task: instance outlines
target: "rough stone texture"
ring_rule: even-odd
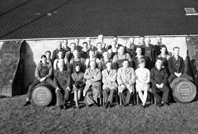
[[[0,42],[1,49],[0,50],[0,79],[0,95],[9,96],[17,95],[21,94],[21,89],[19,84],[21,79],[17,79],[20,77],[20,71],[18,68],[19,63],[20,59],[20,52],[21,42],[15,41],[7,41],[5,42]],[[16,81],[18,82],[15,82]]]

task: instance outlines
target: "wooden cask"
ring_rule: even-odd
[[[54,94],[52,91],[53,91],[52,87],[49,85],[45,83],[41,83],[35,87],[32,93],[32,99],[33,103],[37,105],[38,106],[44,107],[49,105],[52,101]]]
[[[191,82],[185,78],[178,78],[174,79],[171,83],[170,86],[172,88],[172,92],[174,99],[178,102],[185,103],[190,102],[195,98],[197,91],[195,85]]]

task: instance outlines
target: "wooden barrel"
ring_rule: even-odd
[[[44,107],[49,105],[52,101],[53,96],[54,96],[52,91],[53,91],[51,86],[45,83],[41,83],[35,87],[32,93],[32,99],[33,103],[37,105],[38,106]]]
[[[178,78],[177,78],[172,81],[170,85],[170,86],[172,89],[173,96],[176,101],[183,103],[191,102],[195,97],[197,92],[196,89],[195,85],[191,82],[185,78],[180,78],[182,77]]]

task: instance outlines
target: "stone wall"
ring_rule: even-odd
[[[0,94],[6,96],[11,96],[19,94],[21,94],[21,89],[20,85],[21,85],[20,77],[21,77],[20,73],[16,73],[19,72],[20,52],[21,42],[19,41],[6,41],[4,42],[0,42]],[[15,82],[16,81],[18,82]]]

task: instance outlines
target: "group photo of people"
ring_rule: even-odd
[[[78,38],[69,44],[67,39],[56,43],[57,47],[53,52],[46,50],[44,54],[42,54],[40,61],[36,67],[35,72],[35,79],[29,86],[26,99],[23,106],[28,106],[31,102],[31,96],[33,91],[38,84],[43,83],[49,84],[55,90],[56,106],[61,109],[68,109],[69,105],[78,109],[80,100],[89,107],[93,106],[98,107],[102,106],[106,109],[113,107],[117,104],[124,107],[137,104],[144,108],[148,107],[152,103],[159,107],[170,105],[173,99],[172,92],[170,85],[173,80],[180,77],[184,77],[190,81],[194,81],[192,77],[184,73],[185,65],[184,60],[180,55],[180,49],[176,44],[173,49],[168,51],[166,44],[163,44],[162,37],[158,36],[156,39],[157,44],[151,44],[151,39],[147,36],[139,38],[139,42],[135,44],[135,37],[129,37],[125,44],[118,42],[118,37],[112,37],[110,44],[105,43],[103,35],[99,35],[98,38],[97,43],[92,44],[90,38],[80,44]]]

